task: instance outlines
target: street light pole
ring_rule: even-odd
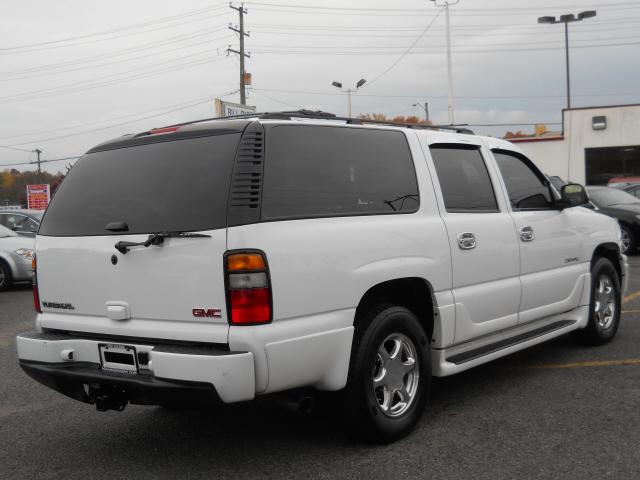
[[[454,124],[454,103],[452,64],[450,29],[450,25],[449,6],[458,4],[460,0],[432,0],[437,7],[444,7],[445,11],[446,27],[447,62],[448,76],[448,87],[449,91],[448,96],[448,118],[450,126]]]
[[[551,24],[564,23],[565,35],[565,52],[566,74],[567,109],[571,108],[570,83],[570,73],[569,50],[568,23],[579,21],[596,16],[596,11],[583,11],[577,15],[569,14],[562,15],[557,18],[554,16],[544,16],[538,18],[538,24]]]
[[[366,83],[366,80],[362,78],[356,84],[354,89],[349,88],[343,91],[343,83],[335,81],[330,84],[335,87],[340,89],[347,94],[348,104],[348,117],[352,117],[352,101],[351,94],[355,92]]]

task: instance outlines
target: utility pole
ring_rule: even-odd
[[[226,51],[238,54],[240,63],[240,102],[242,105],[246,105],[245,83],[245,57],[250,58],[250,55],[245,53],[244,37],[250,35],[244,31],[244,14],[247,14],[247,10],[244,8],[244,4],[241,4],[238,8],[230,4],[229,7],[239,12],[239,22],[238,29],[229,25],[229,29],[239,34],[239,43],[240,47],[239,51],[229,47]]]
[[[40,176],[41,172],[41,161],[40,156],[42,152],[39,148],[36,148],[36,149],[32,151],[37,154],[37,162],[38,176]]]
[[[444,7],[445,11],[446,27],[447,62],[448,74],[448,85],[449,89],[448,98],[448,117],[450,126],[454,124],[453,84],[452,63],[451,47],[450,28],[449,6],[458,4],[460,0],[432,0],[437,7]]]

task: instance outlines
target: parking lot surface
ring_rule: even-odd
[[[455,376],[436,380],[428,409],[417,429],[409,437],[388,446],[368,446],[353,441],[326,415],[298,415],[267,400],[206,410],[173,411],[157,407],[129,406],[122,412],[99,413],[90,405],[78,403],[37,384],[21,371],[16,361],[15,334],[31,330],[34,316],[30,286],[19,286],[0,294],[0,371],[2,376],[0,394],[0,478],[139,478],[456,478],[460,479],[531,478],[640,478],[640,292],[640,257],[631,257],[631,281],[623,307],[623,319],[615,341],[603,347],[583,347],[567,336]]]

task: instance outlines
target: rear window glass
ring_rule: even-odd
[[[401,132],[389,130],[315,126],[275,126],[270,129],[267,136],[267,150],[262,205],[262,215],[265,220],[277,219],[403,213],[417,212],[419,204],[418,188],[414,166],[406,138]]]
[[[71,170],[52,200],[38,234],[52,236],[120,235],[124,233],[150,233],[164,231],[192,231],[222,228],[226,227],[227,197],[235,154],[240,134],[221,135],[149,144],[91,153],[81,158]],[[128,232],[110,232],[104,228],[110,222],[126,222],[129,228]]]

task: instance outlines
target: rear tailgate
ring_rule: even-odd
[[[37,278],[42,309],[41,326],[47,328],[112,335],[219,343],[226,343],[228,331],[223,268],[223,259],[226,248],[226,221],[229,186],[240,135],[227,129],[223,133],[189,138],[168,136],[147,143],[92,150],[75,165],[55,195],[43,220],[36,242]],[[144,242],[151,234],[185,232],[198,236],[165,238],[159,245],[134,246],[124,253],[115,248],[118,242]]]
[[[222,256],[226,248],[226,229],[205,232],[212,238],[167,238],[162,246],[134,247],[124,256],[113,247],[118,240],[143,241],[148,236],[102,236],[69,238],[59,237],[39,237],[37,242],[38,282],[42,308],[41,327],[72,331],[203,342],[226,343],[228,330],[226,311]]]

